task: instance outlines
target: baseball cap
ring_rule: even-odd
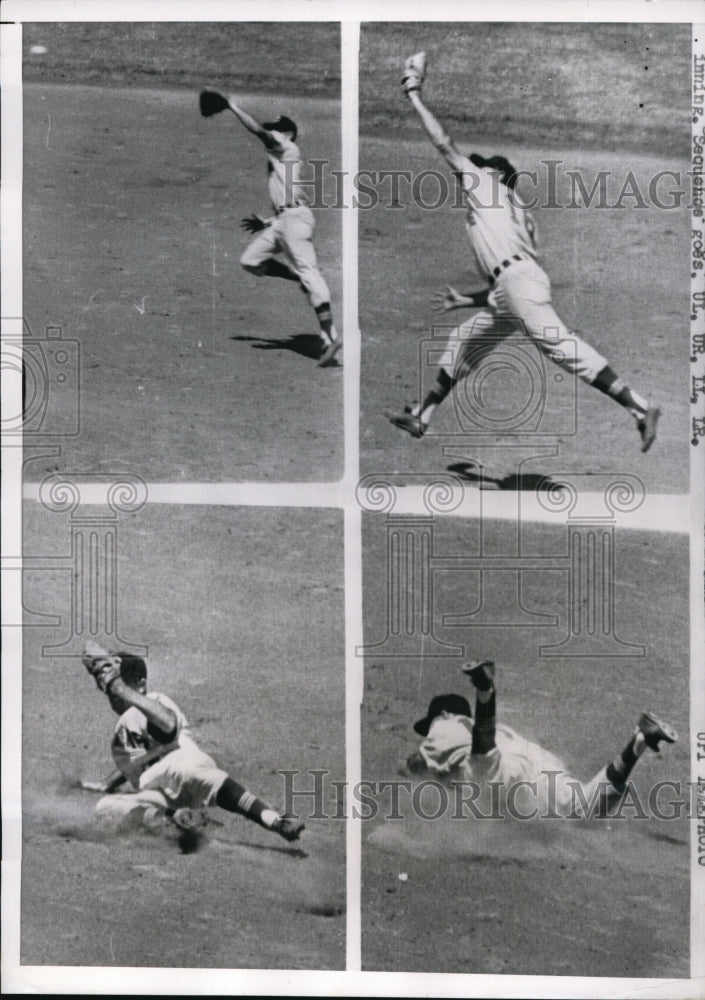
[[[416,733],[422,736],[427,737],[432,721],[444,711],[454,714],[472,717],[469,703],[465,697],[453,693],[432,697],[426,716],[415,723],[413,728]]]
[[[514,188],[517,182],[517,173],[516,168],[512,165],[508,159],[500,155],[494,155],[488,158],[485,158],[478,154],[470,154],[470,160],[476,166],[482,168],[487,168],[497,171],[501,173],[501,182],[510,188]]]
[[[263,127],[269,131],[276,131],[282,133],[292,133],[295,140],[297,133],[297,128],[296,124],[292,119],[285,115],[280,115],[276,121],[272,122],[264,122]]]
[[[132,686],[147,678],[147,666],[145,660],[140,657],[127,653],[119,652],[114,655],[120,659],[120,675],[123,681],[130,686]]]

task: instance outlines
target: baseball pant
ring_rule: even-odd
[[[262,275],[267,261],[279,253],[283,254],[292,270],[298,277],[314,309],[330,301],[330,293],[327,285],[319,270],[313,240],[315,225],[313,214],[307,206],[284,209],[268,226],[255,235],[240,259],[241,266],[252,274]]]
[[[597,375],[607,364],[606,359],[574,333],[569,331],[556,312],[551,299],[550,281],[545,273],[534,261],[524,260],[512,264],[501,273],[490,295],[489,305],[451,333],[443,357],[442,366],[451,377],[458,380],[469,375],[472,370],[504,340],[518,329],[530,337],[541,351],[562,368],[588,383],[592,383]]]
[[[198,808],[212,805],[221,786],[228,776],[226,772],[217,767],[213,759],[202,751],[194,744],[188,744],[171,752],[147,768],[140,777],[139,788],[136,792],[103,796],[96,805],[96,814],[102,819],[118,826],[129,825],[134,822],[141,822],[146,812],[151,809],[159,813],[169,808],[173,809],[185,807]]]

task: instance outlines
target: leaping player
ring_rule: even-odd
[[[268,190],[274,215],[266,219],[255,214],[243,220],[242,227],[255,235],[240,259],[241,267],[257,276],[273,276],[296,282],[306,294],[316,314],[320,329],[321,346],[318,364],[322,368],[332,365],[342,343],[333,323],[328,285],[319,270],[313,241],[315,222],[301,176],[301,154],[296,144],[297,126],[291,118],[282,115],[275,121],[261,124],[239,106],[230,95],[226,100],[229,108],[249,131],[261,140],[266,150],[268,165]]]
[[[502,340],[518,329],[526,333],[544,354],[573,375],[614,399],[634,417],[641,440],[641,451],[646,452],[654,442],[660,410],[625,384],[598,352],[564,324],[553,307],[549,278],[537,262],[536,233],[533,219],[516,192],[517,172],[510,162],[502,156],[465,155],[460,152],[431,111],[423,104],[420,93],[426,70],[425,53],[419,53],[406,60],[402,86],[434,146],[441,152],[461,187],[467,210],[466,230],[479,272],[486,277],[488,287],[475,294],[463,295],[450,288],[440,300],[441,308],[482,307],[474,316],[451,332],[446,357],[458,356],[439,367],[437,382],[422,401],[406,408],[403,413],[387,413],[388,420],[417,439],[423,436],[434,412],[461,378],[466,378]]]

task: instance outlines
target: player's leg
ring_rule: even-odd
[[[117,832],[144,826],[148,828],[157,828],[167,821],[169,802],[159,790],[154,789],[128,793],[122,793],[105,795],[96,804],[95,815],[100,825],[105,829]]]
[[[280,225],[275,221],[255,235],[248,245],[240,259],[240,264],[243,269],[256,276],[271,276],[299,282],[299,276],[288,264],[277,259],[275,255],[280,252],[279,237]]]
[[[525,330],[549,358],[564,369],[613,399],[634,417],[642,442],[642,451],[648,451],[656,436],[656,426],[661,411],[627,385],[612,369],[605,358],[574,331],[569,331],[556,312],[552,302],[549,278],[539,266],[529,262],[524,262],[511,267],[501,279],[497,294],[507,311],[521,318]]]
[[[215,804],[227,811],[240,814],[260,825],[278,834],[288,841],[297,840],[304,828],[303,822],[288,818],[270,807],[241,785],[228,776],[217,791],[215,798]]]
[[[494,664],[490,661],[472,662],[462,667],[461,671],[468,676],[476,691],[475,715],[472,738],[472,755],[485,755],[491,752],[496,746],[496,693],[494,681]]]
[[[434,384],[421,401],[406,407],[403,413],[386,412],[388,419],[396,426],[417,438],[423,437],[436,410],[443,402],[461,379],[470,377],[483,359],[495,349],[498,344],[513,332],[515,325],[507,319],[498,317],[492,310],[484,309],[465,322],[451,331],[442,353],[442,359]]]
[[[319,270],[313,239],[315,228],[313,216],[310,209],[301,208],[287,210],[282,217],[282,244],[291,268],[296,274],[316,314],[319,324],[321,340],[321,355],[318,365],[327,366],[332,362],[340,347],[341,342],[333,321],[328,285]]]
[[[632,735],[622,752],[603,768],[588,782],[582,785],[583,810],[589,815],[595,806],[609,809],[614,807],[623,796],[627,788],[627,780],[637,761],[648,747],[655,753],[660,753],[659,742],[674,743],[679,739],[672,727],[658,719],[651,712],[643,712]]]

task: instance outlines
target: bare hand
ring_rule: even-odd
[[[252,233],[256,233],[269,226],[269,221],[264,220],[262,217],[255,213],[250,216],[245,218],[241,221],[241,227],[247,231]]]
[[[433,293],[431,300],[432,307],[435,312],[444,312],[452,310],[460,306],[469,304],[466,296],[464,296],[456,289],[448,284],[443,291]]]

